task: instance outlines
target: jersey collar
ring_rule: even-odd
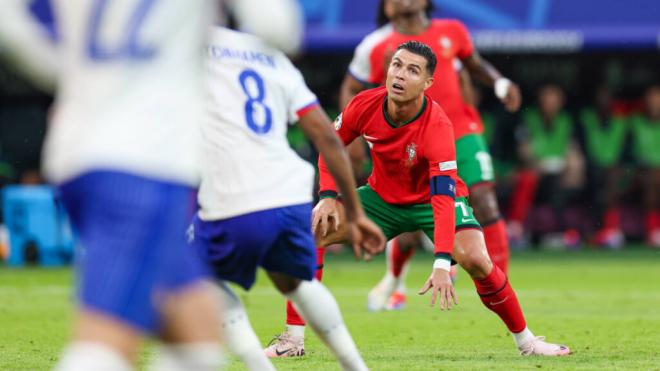
[[[383,103],[382,108],[383,115],[388,125],[395,129],[402,127],[415,121],[422,115],[425,110],[427,103],[426,95],[423,98],[423,102],[421,108],[413,118],[398,125],[390,118],[387,112],[387,95],[386,95]]]

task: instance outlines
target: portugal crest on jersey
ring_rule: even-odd
[[[342,125],[342,113],[340,113],[337,117],[334,122],[334,126],[336,131],[340,130],[340,129]]]
[[[405,163],[407,167],[411,167],[416,163],[417,155],[417,146],[415,143],[411,143],[406,146],[406,158]]]

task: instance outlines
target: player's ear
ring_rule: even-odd
[[[431,87],[434,81],[434,79],[431,75],[431,77],[427,78],[425,82],[424,90],[426,90]]]

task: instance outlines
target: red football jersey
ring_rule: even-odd
[[[387,91],[385,87],[381,87],[363,91],[352,100],[335,122],[335,129],[345,144],[350,144],[356,137],[361,136],[368,142],[374,167],[368,181],[369,185],[385,202],[396,205],[432,204],[434,209],[436,253],[440,252],[451,254],[453,243],[455,223],[454,203],[452,198],[443,195],[431,197],[430,184],[431,178],[437,176],[449,176],[454,180],[456,197],[464,197],[468,195],[468,190],[464,182],[457,175],[456,152],[452,125],[441,107],[426,94],[423,109],[412,121],[399,127],[389,123],[386,113],[386,103]],[[322,158],[319,158],[320,191],[337,191],[336,185]]]
[[[399,33],[390,25],[384,26],[368,35],[357,47],[352,61],[349,67],[349,73],[355,78],[364,83],[374,85],[383,85],[386,79],[386,72],[391,58],[398,46],[407,41],[414,40],[419,41],[431,47],[437,57],[437,65],[434,75],[434,85],[427,90],[427,94],[441,106],[454,125],[454,133],[456,139],[468,134],[483,133],[483,126],[477,112],[464,102],[461,92],[459,78],[455,64],[455,59],[462,60],[470,56],[473,52],[473,46],[466,28],[460,21],[447,19],[434,19],[425,31],[417,35],[408,35]]]

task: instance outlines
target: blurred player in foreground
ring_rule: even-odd
[[[44,169],[49,179],[57,185],[85,248],[80,267],[79,307],[75,322],[74,338],[57,366],[57,370],[129,370],[133,368],[142,334],[153,334],[165,342],[151,365],[156,370],[216,370],[221,365],[216,300],[210,286],[202,281],[206,272],[195,253],[186,248],[185,230],[189,221],[192,190],[198,179],[196,155],[203,101],[202,62],[200,53],[212,8],[207,0],[190,3],[170,0],[150,1],[125,0],[80,2],[53,1],[60,43],[50,45],[30,18],[27,0],[3,1],[0,17],[0,43],[7,48],[9,59],[46,89],[58,83],[57,100],[45,148]],[[271,5],[280,12],[264,13],[257,0],[245,0],[240,11],[246,26],[256,22],[244,18],[255,14],[289,22],[291,7]],[[288,45],[299,45],[296,32],[287,33]],[[278,29],[271,41],[282,44],[284,29]],[[269,33],[262,27],[258,32]]]
[[[386,86],[361,92],[348,105],[335,122],[335,127],[344,144],[348,145],[360,135],[369,143],[374,169],[366,186],[360,187],[358,192],[368,217],[380,226],[388,239],[405,232],[421,230],[434,241],[435,259],[431,276],[418,293],[432,292],[431,305],[439,301],[440,309],[450,309],[456,297],[449,275],[452,258],[470,274],[483,304],[498,315],[510,330],[522,355],[569,355],[568,347],[545,342],[543,337],[536,337],[528,328],[515,293],[502,270],[491,262],[486,250],[481,229],[467,202],[468,190],[457,174],[456,155],[452,125],[441,107],[423,92],[432,87],[436,58],[430,47],[415,41],[410,41],[400,45],[394,54],[387,73]],[[347,236],[342,218],[341,205],[336,199],[337,190],[321,157],[319,162],[321,200],[314,209],[314,231],[319,224],[318,242],[320,246],[343,242]],[[290,339],[289,344],[295,344],[300,339]],[[329,227],[328,218],[337,222]]]
[[[80,258],[79,304],[75,320],[73,339],[55,368],[59,370],[131,370],[136,361],[141,337],[145,334],[157,335],[163,342],[151,366],[159,370],[216,370],[221,364],[216,303],[210,286],[206,283],[203,264],[195,254],[186,248],[185,231],[190,215],[190,201],[198,178],[196,149],[203,106],[203,65],[199,51],[203,44],[208,16],[211,12],[210,1],[200,1],[193,4],[169,0],[157,1],[126,1],[54,2],[53,8],[60,37],[56,52],[58,89],[51,125],[44,148],[44,170],[48,179],[58,186],[63,201],[79,234],[84,251]],[[27,1],[13,2],[16,17],[22,17],[27,10]]]
[[[286,137],[288,122],[299,122],[300,127],[324,156],[344,195],[348,236],[358,258],[363,249],[371,254],[382,251],[385,241],[383,234],[366,216],[358,199],[347,153],[332,129],[331,122],[320,107],[316,97],[307,87],[300,73],[283,54],[269,47],[260,38],[222,28],[214,28],[207,50],[208,115],[203,125],[204,166],[199,198],[201,209],[191,225],[192,244],[209,264],[219,282],[218,291],[225,304],[222,326],[229,349],[239,356],[251,370],[273,369],[249,323],[243,305],[224,281],[234,282],[247,290],[254,284],[257,267],[264,268],[279,291],[292,301],[335,355],[344,369],[363,371],[366,367],[343,321],[338,307],[330,292],[314,276],[316,265],[316,247],[311,231],[312,192],[315,170],[289,147]]]

